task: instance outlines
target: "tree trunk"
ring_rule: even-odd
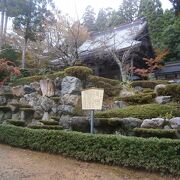
[[[27,40],[25,38],[24,43],[24,44],[22,48],[22,66],[23,70],[25,67],[25,63],[26,59],[25,58],[27,45]]]
[[[2,48],[3,42],[3,36],[4,22],[4,10],[2,10],[1,15],[1,21],[0,34],[0,50]]]
[[[7,28],[8,20],[8,16],[6,12],[5,15],[5,20],[4,27],[3,40],[3,42],[4,40],[3,45],[6,44],[6,36]]]

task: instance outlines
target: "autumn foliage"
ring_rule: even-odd
[[[145,79],[146,78],[150,75],[149,74],[153,73],[154,71],[162,68],[163,66],[163,64],[162,63],[164,58],[169,52],[168,50],[160,51],[157,50],[156,55],[156,57],[154,58],[149,58],[151,59],[145,58],[142,59],[145,61],[146,61],[147,67],[148,68],[136,69],[135,68],[134,72],[139,75],[143,78]]]
[[[0,59],[0,85],[2,85],[9,80],[11,80],[9,79],[13,76],[17,76],[20,75],[20,71],[18,67],[16,67],[16,65],[12,62],[4,59]]]

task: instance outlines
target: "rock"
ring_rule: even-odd
[[[59,105],[58,108],[58,112],[63,113],[61,114],[72,113],[74,111],[74,107],[70,105]]]
[[[71,127],[71,117],[68,115],[62,115],[60,119],[59,124],[61,126],[65,129],[69,129],[72,130]]]
[[[12,119],[15,120],[20,120],[20,116],[19,112],[17,113],[13,113],[12,115]]]
[[[9,112],[6,112],[4,115],[4,120],[11,119],[12,119],[12,114],[9,110]]]
[[[169,125],[167,125],[163,127],[165,128],[163,129],[167,130],[172,129]]]
[[[155,99],[156,103],[161,104],[165,104],[170,102],[171,100],[171,96],[157,96]]]
[[[32,119],[32,121],[29,125],[29,126],[33,126],[36,125],[34,126],[38,125],[42,125],[44,124],[39,121],[34,119]]]
[[[41,102],[42,96],[41,96],[36,92],[33,93],[24,95],[24,97],[20,98],[20,103],[24,104],[27,105],[25,104],[32,106],[33,107],[37,106],[41,106]]]
[[[29,94],[35,92],[36,90],[29,85],[24,85],[24,92],[25,94]]]
[[[31,85],[30,86],[38,92],[40,91],[40,86],[39,82],[33,82],[29,84]]]
[[[133,94],[135,93],[131,90],[129,90],[125,88],[122,90],[121,89],[120,96],[123,97],[127,97],[135,95]]]
[[[135,86],[134,89],[135,94],[136,93],[143,92],[143,88],[140,86]]]
[[[4,86],[0,86],[0,94],[9,94],[10,93],[11,94],[12,93],[11,88],[12,87],[8,86],[2,85]]]
[[[55,88],[55,95],[56,95],[60,96],[61,94],[61,88],[62,78],[58,77],[54,80]]]
[[[180,117],[176,117],[169,120],[170,123],[170,126],[174,129],[180,129]]]
[[[139,118],[127,117],[129,118],[124,118],[121,120],[123,124],[123,127],[128,129],[132,129],[138,127],[140,127],[142,123],[142,120],[138,119]]]
[[[116,108],[114,109],[118,108],[122,108],[127,106],[124,101],[115,101],[114,104],[113,108]]]
[[[41,107],[37,107],[39,106],[35,107],[34,119],[38,120],[41,119],[42,119],[44,112]]]
[[[80,98],[80,96],[76,95],[64,94],[66,95],[62,96],[61,100],[62,104],[75,106],[76,104],[77,106],[78,101]]]
[[[46,97],[42,97],[41,100],[41,106],[44,111],[48,112],[52,109],[53,105],[53,100],[49,99],[51,98]]]
[[[12,91],[13,95],[18,96],[23,96],[24,94],[24,87],[22,85],[18,86],[12,87]]]
[[[44,80],[40,80],[40,86],[42,93],[43,96],[48,96],[49,97],[55,95],[55,87],[53,81],[50,79],[46,79]]]
[[[50,120],[50,117],[48,112],[44,112],[42,119],[42,120],[46,121]]]
[[[63,79],[61,85],[61,93],[62,95],[69,94],[80,94],[81,88],[82,88],[82,84],[80,80],[79,79],[75,77],[68,76],[64,78]]]
[[[7,103],[6,97],[5,96],[1,96],[0,94],[0,105],[3,105]]]
[[[154,91],[157,95],[158,88],[159,89],[165,89],[166,87],[167,86],[163,84],[159,84],[155,86]]]
[[[165,121],[163,118],[154,118],[150,119],[146,119],[142,122],[141,127],[142,128],[162,128]]]
[[[85,132],[89,132],[90,130],[90,124],[87,117],[72,117],[71,120],[70,124],[71,122],[71,129],[75,131]]]

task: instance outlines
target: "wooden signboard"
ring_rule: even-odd
[[[82,109],[85,110],[100,110],[102,109],[103,97],[104,93],[104,89],[95,88],[92,88],[84,90],[81,91],[82,101]]]

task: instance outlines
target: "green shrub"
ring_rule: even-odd
[[[132,96],[126,97],[120,97],[116,98],[116,100],[120,100],[121,102],[121,100],[125,102],[130,105],[141,104],[148,104],[153,102],[155,97],[156,97],[156,94],[154,93],[139,93],[141,94],[136,94]]]
[[[62,126],[56,125],[29,125],[28,128],[33,129],[40,129],[53,130],[62,130],[63,129]]]
[[[45,125],[59,125],[59,123],[57,121],[53,120],[48,120],[50,121],[46,120],[42,120],[39,122],[41,122]]]
[[[99,88],[103,88],[104,90],[105,96],[110,97],[114,96],[118,96],[120,92],[120,91],[122,88],[119,81],[118,80],[114,80],[106,78],[95,76],[89,76],[89,82],[93,84],[95,87]]]
[[[167,96],[165,95],[169,96],[172,96],[172,99],[175,101],[179,102],[180,100],[180,83],[175,83],[177,84],[171,84],[166,86],[166,88],[161,88],[157,89],[157,94],[160,96]]]
[[[15,126],[20,126],[24,127],[25,126],[25,122],[20,120],[15,120],[9,119],[11,120],[7,120],[7,123],[11,124]]]
[[[60,72],[56,72],[52,74],[42,75],[31,76],[27,77],[21,78],[18,79],[13,82],[12,83],[13,86],[17,85],[21,85],[28,84],[32,82],[39,81],[42,79],[48,78],[53,79],[55,79],[57,77],[64,77],[65,75],[63,71],[58,71]]]
[[[10,110],[12,109],[8,106],[0,106],[0,110],[4,112],[12,111]]]
[[[121,166],[125,166],[162,172],[163,173],[170,173],[176,175],[180,175],[180,140],[163,139],[153,138],[143,139],[145,138],[132,137],[128,137],[116,135],[96,135],[86,134],[74,132],[58,131],[50,130],[37,130],[33,129],[10,126],[0,125],[0,143],[6,143],[13,146],[32,149],[51,153],[56,153],[75,158],[79,160],[89,161],[100,162],[104,164],[108,164]]]
[[[92,69],[88,68],[89,67],[79,66],[72,66],[74,67],[69,67],[64,70],[64,72],[67,74],[65,75],[72,76],[76,77],[83,81],[86,80],[88,79],[86,78],[90,77],[88,76],[93,74],[93,73]]]
[[[147,137],[145,138],[150,137],[165,138],[170,138],[177,139],[178,137],[176,135],[176,130],[174,129],[167,130],[163,129],[154,129],[140,128],[136,128],[132,130],[134,131],[136,136],[141,137]]]
[[[139,86],[145,88],[155,89],[154,88],[155,86],[159,84],[166,84],[170,83],[166,80],[156,80],[152,81],[148,80],[144,80],[140,81],[133,81],[131,85],[134,87]]]
[[[153,93],[155,91],[149,88],[144,88],[143,91],[143,93]]]
[[[162,105],[158,104],[149,104],[145,105],[139,105],[129,106],[122,109],[106,110],[108,111],[100,112],[96,113],[95,116],[101,118],[105,118],[120,117],[118,118],[133,117],[143,119],[154,118],[158,117],[163,116],[167,113],[172,113],[173,116],[180,116],[180,112],[177,108],[175,104],[166,104]]]

